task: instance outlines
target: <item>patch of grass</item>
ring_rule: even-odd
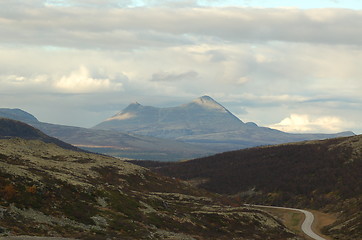
[[[75,220],[82,223],[90,225],[94,225],[95,224],[91,217],[97,214],[98,210],[92,206],[87,203],[80,201],[74,201],[72,202],[67,202],[62,205],[62,209],[63,213],[71,219]]]
[[[132,220],[127,217],[120,215],[122,214],[113,213],[109,213],[109,215],[108,219],[110,219],[108,228],[113,232],[117,232],[122,236],[121,240],[125,237],[131,237],[134,239],[141,239],[148,234],[148,231],[141,226],[140,226],[138,222]]]
[[[141,206],[139,202],[135,199],[127,195],[121,193],[115,190],[109,190],[107,191],[102,193],[102,194],[109,202],[111,208],[116,211],[124,214],[130,218],[136,220],[138,220],[142,218],[142,214],[139,209]]]
[[[291,213],[290,220],[290,226],[293,228],[298,228],[298,227],[303,219],[303,216],[299,213]]]

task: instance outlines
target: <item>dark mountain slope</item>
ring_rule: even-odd
[[[38,122],[37,118],[36,118],[32,115],[31,114],[20,109],[16,109],[0,108],[0,115],[1,117],[11,119],[20,121],[25,122]]]
[[[16,137],[25,139],[34,140],[40,140],[47,143],[53,143],[63,148],[78,151],[84,151],[80,149],[69,144],[52,137],[49,136],[45,134],[39,130],[25,123],[18,121],[10,119],[2,118],[0,118],[0,139],[16,138]]]
[[[355,236],[362,236],[362,135],[352,137],[332,139],[321,141],[314,141],[248,149],[224,153],[204,158],[178,163],[156,166],[151,166],[155,171],[170,176],[188,180],[209,191],[237,196],[240,199],[247,202],[304,208],[311,208],[342,213],[336,226],[331,226],[328,232],[341,237],[335,239],[360,239]]]
[[[20,138],[0,139],[0,235],[26,235],[50,237],[52,236],[82,239],[95,239],[99,240],[114,239],[161,239],[189,240],[224,239],[256,240],[297,239],[275,219],[264,212],[247,207],[232,207],[222,204],[215,195],[193,188],[179,181],[160,176],[140,167],[112,157],[68,150],[59,147],[54,144],[45,143],[39,140],[25,140]]]

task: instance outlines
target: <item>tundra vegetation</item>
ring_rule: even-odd
[[[60,147],[53,143],[48,143],[38,140],[29,140],[18,138],[0,139],[0,231],[2,235],[58,236],[80,239],[268,239],[299,239],[275,218],[263,211],[247,207],[239,206],[226,198],[193,187],[178,180],[161,176],[146,169],[116,158],[79,151],[68,150]]]
[[[352,240],[361,239],[362,233],[362,135],[340,138],[318,141],[311,141],[254,148],[223,153],[208,157],[178,163],[146,162],[141,161],[137,164],[148,167],[159,173],[169,176],[189,181],[191,183],[209,191],[230,196],[241,202],[289,207],[314,209],[336,214],[338,218],[336,222],[324,228],[323,233],[330,235],[335,239]]]

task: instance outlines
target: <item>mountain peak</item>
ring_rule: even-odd
[[[143,107],[140,103],[136,102],[134,102],[130,104],[120,113],[118,114],[120,114],[131,111],[131,112],[138,109],[138,108]]]
[[[193,99],[193,103],[195,103],[204,107],[208,107],[207,108],[220,110],[224,112],[228,112],[227,111],[222,105],[217,102],[212,98],[209,96],[205,95],[203,96],[198,98],[194,100]]]
[[[214,101],[215,103],[215,100],[209,96],[207,95],[203,95],[205,96],[201,96],[199,99],[206,101]]]
[[[139,103],[137,102],[133,102],[130,104],[124,109],[120,112],[110,118],[106,119],[106,121],[119,120],[124,120],[132,118],[133,118],[137,115],[135,113],[144,107]]]
[[[215,102],[216,104],[216,101],[212,98],[209,96],[206,95],[202,96],[194,100],[195,101],[210,102]]]

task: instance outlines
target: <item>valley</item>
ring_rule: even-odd
[[[290,134],[244,122],[238,119],[210,97],[204,96],[182,106],[168,109],[159,109],[132,104],[122,112],[94,128],[83,128],[39,122],[33,115],[18,109],[0,109],[0,119],[0,205],[1,209],[0,234],[15,236],[21,235],[86,239],[201,239],[285,239],[292,240],[303,239],[302,228],[311,239],[358,240],[362,233],[361,199],[362,137],[349,132],[334,134]],[[295,210],[310,216],[310,212],[295,209],[307,209],[319,216],[336,216],[333,220],[318,221],[312,232],[304,227],[302,215],[297,215]],[[187,112],[191,118],[185,122],[184,116]],[[125,129],[127,119],[132,119],[129,126]],[[255,205],[273,206],[266,208],[261,208]],[[308,139],[313,141],[290,142]]]
[[[11,0],[0,0],[0,240],[362,240],[362,67],[362,0],[319,0],[311,1],[289,0]]]

